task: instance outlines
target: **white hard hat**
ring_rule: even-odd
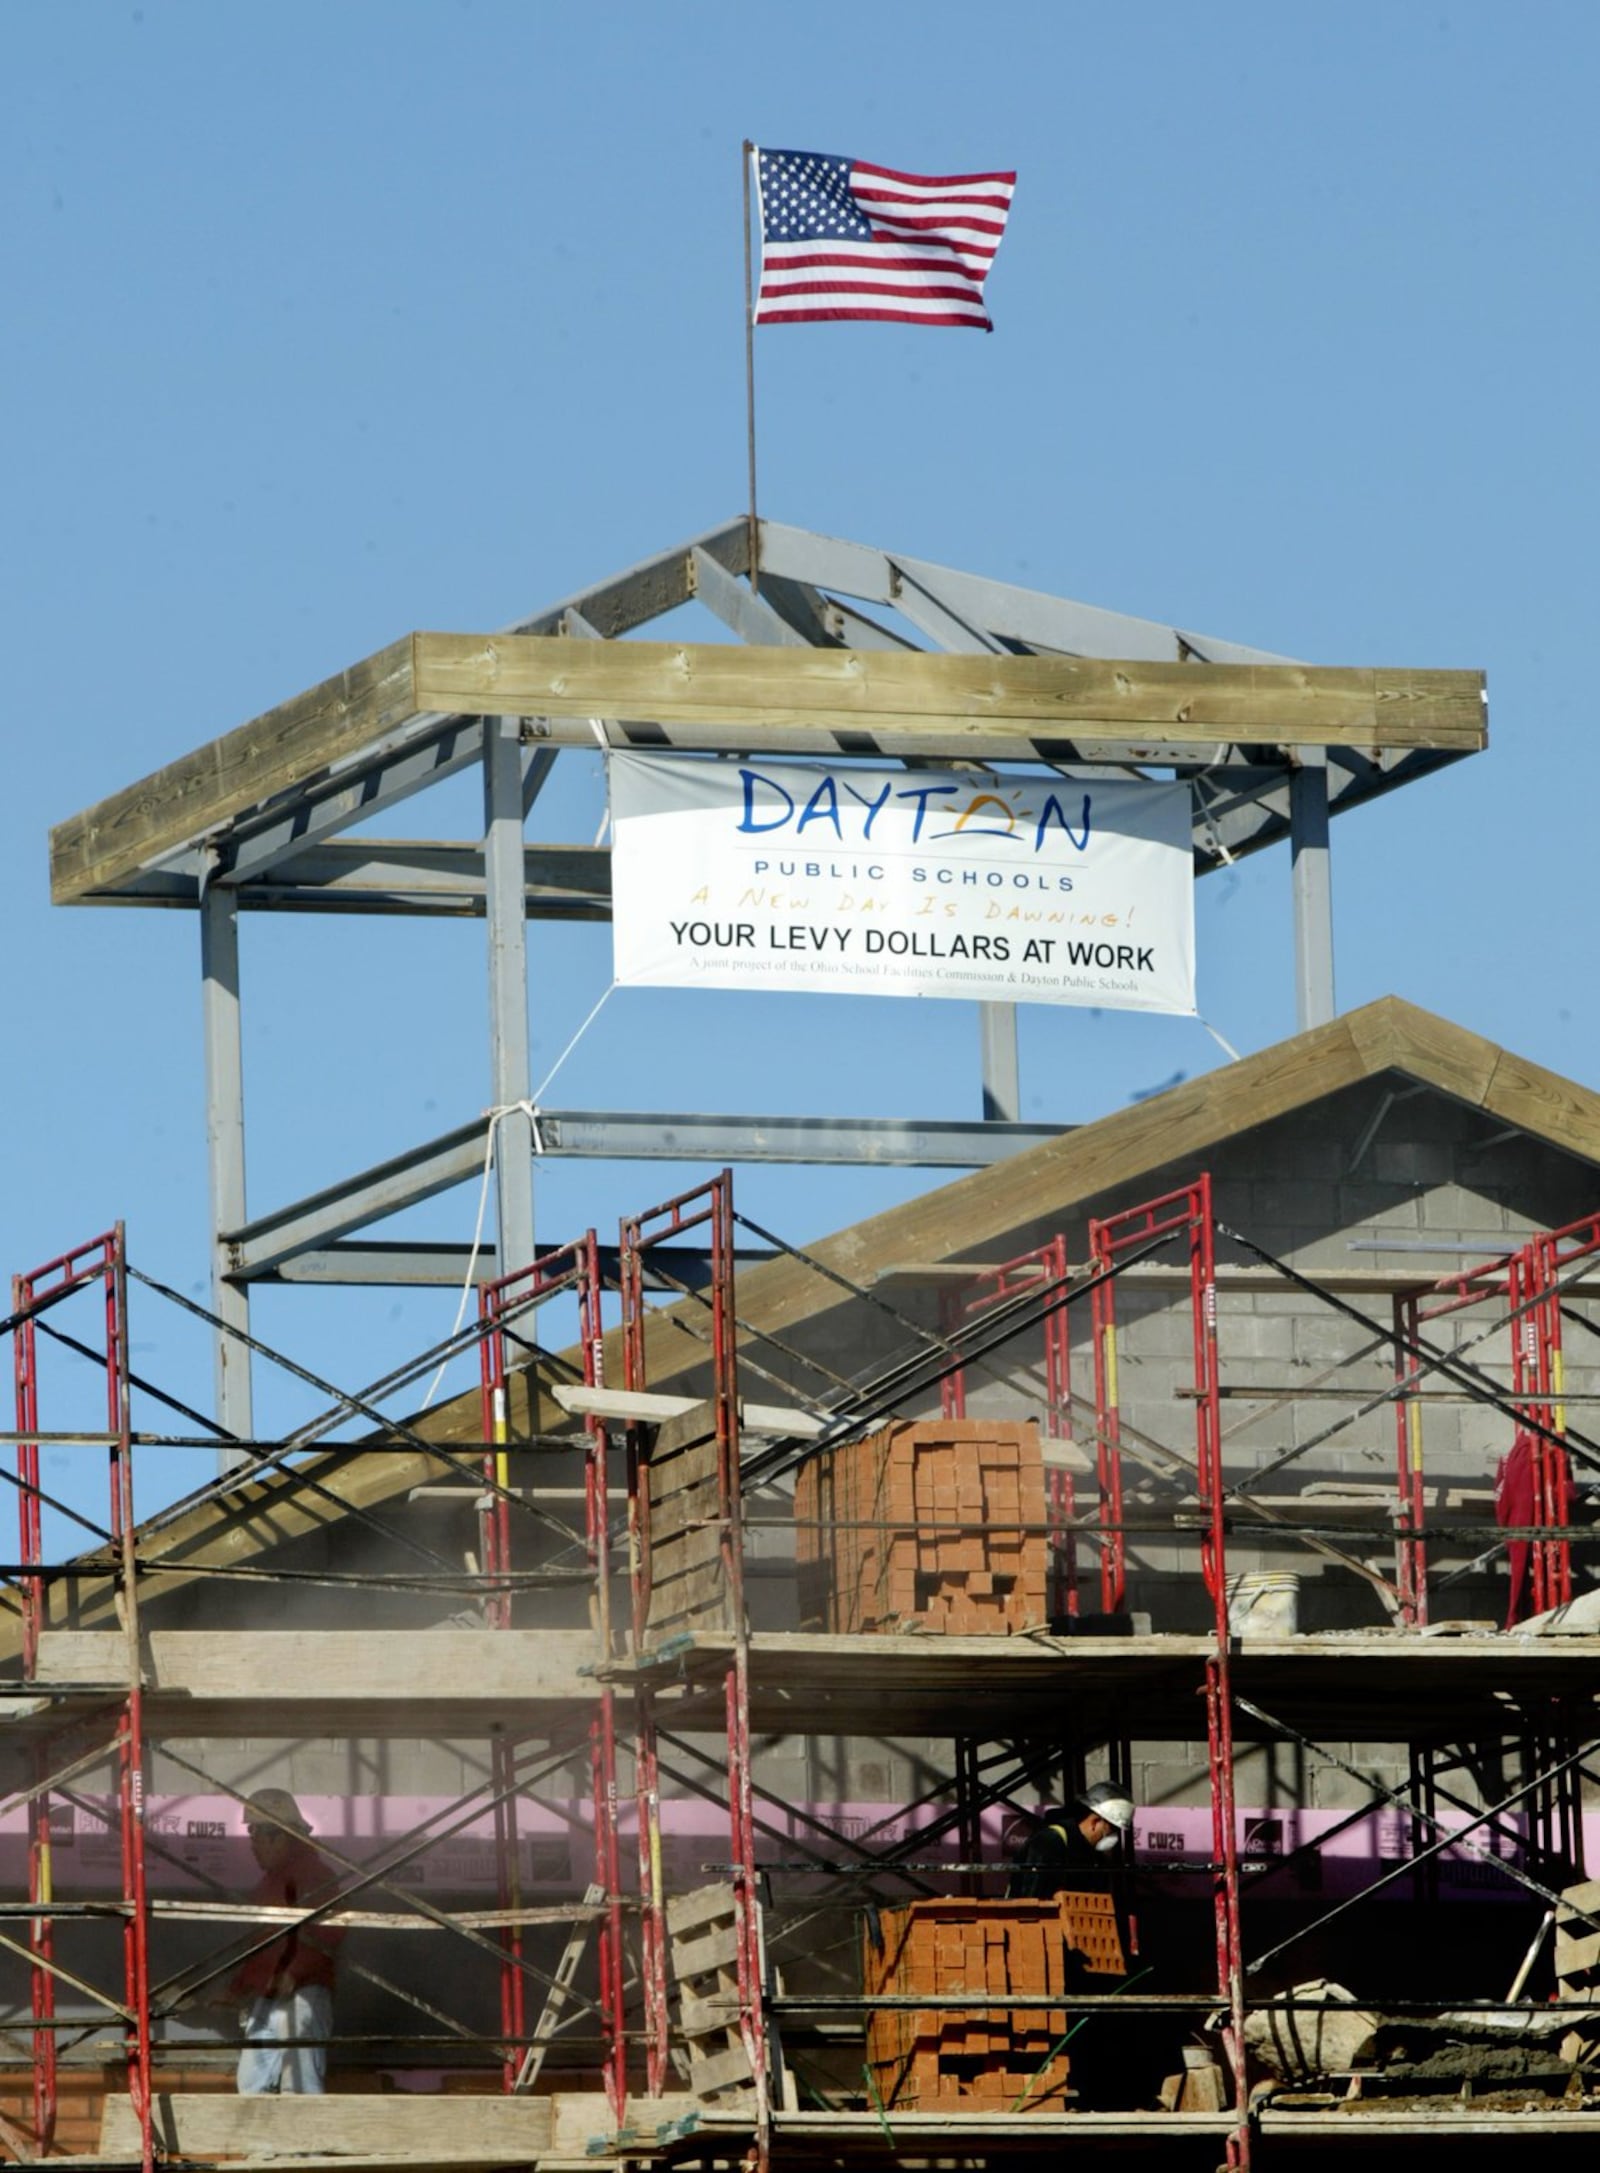
[[[1108,1781],[1101,1781],[1088,1786],[1076,1800],[1087,1811],[1099,1816],[1120,1832],[1127,1833],[1133,1828],[1136,1807],[1122,1786]]]

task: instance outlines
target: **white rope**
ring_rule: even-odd
[[[514,1104],[487,1112],[486,1144],[477,1215],[467,1271],[450,1337],[452,1342],[461,1329],[475,1280],[475,1270],[481,1247],[498,1126],[503,1117],[518,1108],[527,1108],[536,1127],[537,1119],[531,1104]],[[423,1400],[422,1410],[429,1409],[449,1363],[447,1359],[442,1361],[431,1381]]]
[[[498,1133],[504,1120],[519,1113],[528,1117],[533,1155],[541,1156],[545,1150],[542,1134],[540,1100],[595,1019],[617,984],[611,982],[606,988],[531,1097],[487,1110],[485,1150],[474,1233],[466,1274],[449,1340],[453,1341],[461,1329],[474,1286],[477,1261],[480,1256]],[[425,1410],[430,1406],[450,1361],[442,1361],[431,1381],[421,1406]]]
[[[539,1102],[606,1002],[617,984],[613,981],[609,983],[566,1047],[535,1090],[532,1105],[518,1105],[528,1107],[531,1118],[537,1123]],[[542,1152],[542,1146],[536,1145],[536,1152]]]
[[[1197,1012],[1195,1015],[1205,1030],[1232,1061],[1237,1063],[1243,1060],[1240,1054],[1214,1026]]]

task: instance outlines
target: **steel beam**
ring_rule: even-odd
[[[389,809],[426,788],[468,768],[481,759],[483,742],[481,720],[475,717],[445,718],[430,714],[407,733],[408,745],[373,749],[353,765],[347,781],[333,790],[313,784],[292,796],[290,806],[236,825],[230,832],[226,849],[226,864],[216,880],[225,885],[240,887],[315,843]]]
[[[1005,645],[994,635],[961,614],[926,577],[919,578],[896,559],[889,560],[893,603],[903,616],[946,651],[1005,653]]]
[[[825,1165],[855,1164],[958,1169],[986,1167],[1030,1146],[1058,1137],[1065,1126],[969,1121],[779,1117],[638,1111],[540,1110],[535,1151],[546,1156],[713,1164],[738,1161]],[[232,1274],[243,1281],[262,1280],[302,1253],[318,1251],[482,1173],[487,1119],[482,1118],[261,1218],[224,1232]]]
[[[362,840],[333,841],[301,851],[237,893],[242,905],[276,911],[319,911],[483,916],[486,897],[482,845],[447,841]],[[610,855],[605,848],[546,844],[522,848],[523,907],[527,917],[605,919],[610,913]]]
[[[530,746],[522,748],[522,813],[525,821],[537,801],[555,763],[557,750],[544,746]]]
[[[1327,764],[1321,750],[1301,749],[1299,764],[1291,771],[1289,788],[1297,1022],[1301,1031],[1329,1022],[1335,1015],[1328,778]]]
[[[499,1254],[515,1267],[534,1259],[533,1136],[529,1104],[532,1091],[530,1060],[523,857],[523,781],[520,719],[504,716],[484,720],[484,871],[488,944],[491,1104],[498,1114],[493,1145]]]
[[[242,1224],[246,1215],[245,1143],[237,904],[225,890],[207,889],[201,907],[202,1014],[206,1100],[212,1272],[212,1308],[220,1324],[214,1333],[215,1408],[219,1424],[245,1442],[254,1437],[250,1350],[226,1332],[230,1326],[249,1333],[249,1299],[245,1286],[233,1275],[233,1261],[221,1233]],[[223,1470],[241,1458],[225,1449],[218,1452]]]
[[[370,1241],[340,1244],[294,1256],[262,1281],[315,1285],[460,1288],[471,1270],[474,1285],[498,1279],[498,1256],[493,1246],[479,1249],[475,1262],[468,1245]],[[709,1251],[677,1246],[657,1248],[643,1266],[644,1288],[654,1291],[704,1288],[713,1280],[714,1264]],[[620,1271],[620,1251],[614,1244],[596,1248],[601,1279],[614,1286]],[[736,1266],[753,1266],[775,1257],[768,1249],[736,1248]],[[546,1252],[560,1248],[546,1244]]]
[[[268,1215],[224,1231],[234,1274],[242,1280],[258,1280],[298,1253],[332,1243],[404,1209],[419,1204],[481,1173],[484,1164],[487,1117],[481,1118]]]
[[[1020,1114],[1020,1078],[1016,1005],[1009,1002],[979,1002],[979,1013],[982,1083],[982,1108],[985,1121],[1016,1122]]]
[[[742,517],[694,537],[517,622],[506,631],[525,633],[577,632],[568,621],[578,617],[598,639],[620,637],[691,600],[690,566],[695,548],[701,549],[734,576],[749,571],[749,523]]]
[[[241,906],[249,910],[482,914],[481,849],[470,845],[354,840],[313,845],[234,887]],[[1233,860],[1282,842],[1290,835],[1289,769],[1242,761],[1232,749],[1221,763],[1196,762],[1193,747],[1140,746],[1136,763],[1127,747],[1084,738],[1075,743],[1074,777],[1137,776],[1167,772],[1205,780],[1195,804],[1195,862],[1197,875]],[[609,865],[604,848],[546,845],[526,848],[530,918],[604,918],[609,890],[595,871]],[[1457,758],[1427,750],[1371,756],[1339,748],[1328,759],[1329,815],[1348,811]],[[157,868],[128,876],[85,902],[194,910],[202,889],[202,856],[197,850]],[[393,855],[410,856],[418,882],[397,888]],[[448,870],[464,870],[459,888],[453,888]],[[864,646],[856,627],[850,645]],[[553,761],[553,747],[537,749]]]
[[[964,1169],[983,1167],[1061,1135],[1066,1126],[931,1120],[731,1116],[697,1113],[540,1111],[540,1130],[545,1154],[637,1160],[670,1160],[712,1165],[739,1161],[825,1165],[848,1164]]]
[[[433,1243],[367,1240],[335,1244],[293,1255],[254,1279],[263,1282],[319,1285],[460,1288],[470,1273],[475,1287],[498,1279],[498,1252],[492,1242],[480,1246],[475,1256],[466,1243]]]
[[[1031,647],[1084,656],[1172,662],[1189,655],[1215,662],[1293,662],[1274,653],[1021,588],[899,555],[763,520],[760,547],[763,579],[771,572],[879,605],[897,606],[896,572],[921,584],[968,624]]]
[[[697,544],[690,549],[692,586],[698,599],[746,644],[810,647],[806,639],[764,598],[754,592]]]
[[[773,574],[762,568],[762,597],[796,630],[807,645],[817,647],[847,647],[864,650],[911,650],[919,646],[912,640],[808,584]]]

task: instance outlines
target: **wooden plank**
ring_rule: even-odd
[[[552,2155],[563,2161],[590,2159],[602,2154],[603,2146],[616,2140],[617,2129],[603,2093],[556,2092],[552,2098],[554,2125]],[[639,2144],[647,2145],[666,2130],[672,2138],[683,2135],[682,2123],[698,2115],[702,2109],[696,2099],[681,2090],[656,2099],[630,2094],[625,2111],[626,2134],[631,2144],[626,2156],[637,2157]]]
[[[51,833],[52,900],[59,904],[73,902],[224,824],[234,814],[314,777],[331,764],[377,742],[418,715],[411,637],[405,637],[334,677],[280,705],[56,826]]]
[[[738,1940],[736,1927],[730,1922],[695,1939],[672,1943],[672,1961],[675,1974],[680,1980],[698,1976],[715,1969],[734,1967],[737,1958]]]
[[[1493,1043],[1449,1021],[1397,1001],[1385,1007],[1370,1005],[1349,1017],[1351,1035],[1374,1074],[1387,1069],[1401,1069],[1415,1075],[1421,1065],[1430,1084],[1475,1108],[1483,1103],[1502,1053]]]
[[[681,1995],[679,2009],[680,2025],[686,2037],[700,2037],[737,2027],[741,2003],[736,1991],[726,1991],[703,1997],[697,1997],[686,1992]]]
[[[1245,664],[1190,665],[1053,656],[984,655],[636,642],[596,643],[538,635],[489,636],[422,632],[414,635],[415,701],[426,710],[531,714],[586,721],[593,716],[646,718],[665,730],[672,745],[797,751],[837,749],[839,731],[868,731],[881,751],[974,754],[1073,739],[1088,727],[1136,742],[1156,736],[1177,745],[1228,742],[1475,751],[1487,741],[1481,673]]]
[[[572,1383],[556,1382],[551,1390],[554,1400],[565,1413],[627,1423],[663,1424],[701,1412],[707,1434],[714,1423],[712,1406],[702,1398]],[[826,1421],[801,1407],[741,1401],[738,1409],[742,1434],[811,1438],[825,1431]]]
[[[1600,1161],[1600,1098],[1587,1088],[1506,1051],[1499,1051],[1483,1106],[1491,1114],[1590,1161]]]
[[[679,1395],[668,1395],[575,1383],[556,1382],[550,1392],[561,1409],[570,1414],[629,1422],[658,1424],[704,1407],[702,1399]]]
[[[445,1928],[487,1930],[516,1926],[574,1923],[580,1927],[579,1938],[586,1936],[587,1926],[605,1912],[598,1904],[573,1903],[536,1907],[441,1912],[440,1918],[417,1915],[396,1907],[390,1910],[345,1909],[324,1913],[319,1921],[331,1926],[406,1932],[434,1932]],[[149,1916],[166,1920],[261,1924],[298,1924],[306,1913],[304,1908],[249,1903],[156,1899],[148,1902]]]
[[[748,2083],[753,2075],[749,2055],[740,2041],[729,2039],[721,2044],[715,2053],[705,2054],[697,2044],[689,2043],[688,2050],[691,2086],[697,2096],[707,2096]]]
[[[705,1627],[725,1627],[727,1622],[720,1554],[715,1548],[686,1560],[673,1560],[653,1568],[653,1597],[648,1627],[657,1631],[668,1621],[679,1623],[704,1611],[709,1615]]]
[[[322,2157],[355,2165],[370,2157],[406,2157],[439,2165],[526,2164],[548,2149],[553,2131],[549,2099],[521,2097],[434,2097],[411,2093],[241,2096],[212,2093],[157,2093],[154,2108],[155,2135],[164,2151],[204,2158],[224,2155]],[[103,2156],[139,2156],[139,2130],[132,2103],[125,2094],[107,2096],[102,2123],[101,2150]]]
[[[668,1897],[665,1904],[666,1923],[670,1934],[676,1937],[706,1924],[733,1918],[735,1901],[732,1885],[726,1881],[718,1881],[684,1893]]]

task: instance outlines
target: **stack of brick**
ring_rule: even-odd
[[[843,1632],[912,1628],[958,1634],[1005,1634],[1037,1626],[1046,1619],[1047,1540],[1043,1461],[1036,1422],[942,1420],[893,1424],[874,1435],[836,1447],[804,1465],[797,1478],[795,1508],[801,1613],[805,1625]]]
[[[884,2110],[1060,2110],[1070,2098],[1066,2007],[976,2008],[970,2003],[982,1994],[1065,1995],[1082,1974],[1106,1977],[1109,1991],[1126,1970],[1113,1902],[1108,1895],[1088,1893],[1035,1901],[925,1900],[882,1914],[864,1942],[864,1989],[869,1998],[885,1994],[962,1998],[958,2008],[884,2009],[869,2013],[866,2050],[873,2089]]]

